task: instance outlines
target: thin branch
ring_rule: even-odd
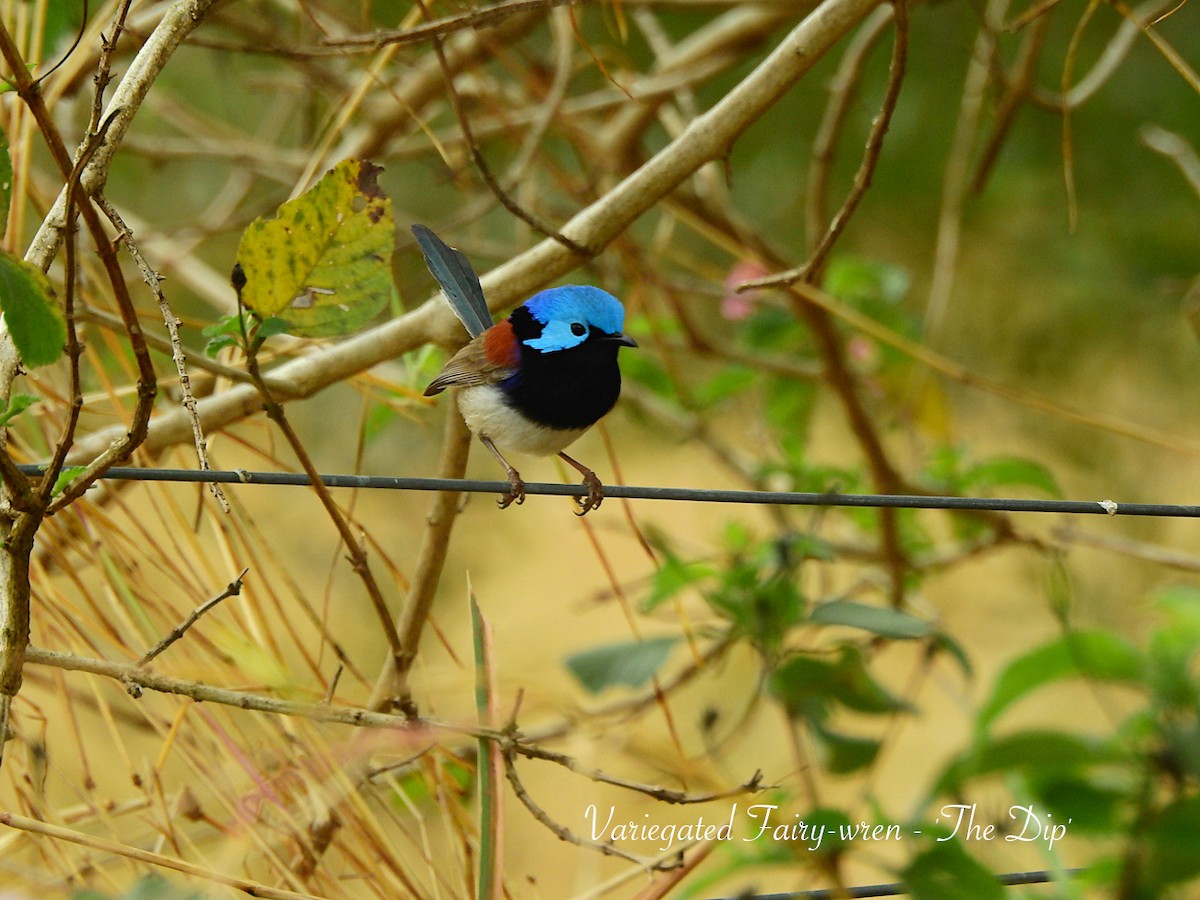
[[[966,199],[972,150],[978,133],[988,86],[992,75],[990,62],[996,29],[1005,16],[1010,0],[987,0],[981,23],[974,42],[965,78],[949,155],[943,171],[942,196],[938,220],[934,262],[924,317],[924,332],[928,343],[935,345],[952,298],[956,279],[962,228],[963,207]]]
[[[743,283],[737,287],[739,291],[757,287],[785,286],[801,280],[818,284],[826,259],[870,186],[888,128],[897,104],[906,68],[909,34],[907,12],[907,0],[894,0],[893,5],[895,30],[893,50],[885,93],[880,109],[872,124],[863,157],[851,188],[837,213],[808,259],[802,266],[776,275]]]
[[[762,784],[763,772],[757,771],[744,783],[728,789],[700,794],[696,794],[633,781],[610,775],[600,770],[581,766],[576,760],[568,755],[548,750],[532,744],[514,744],[513,751],[529,759],[538,759],[554,763],[592,781],[609,785],[645,795],[657,801],[679,805],[701,804],[762,791],[767,787]]]
[[[1177,167],[1195,193],[1200,197],[1200,156],[1192,145],[1181,135],[1148,123],[1141,130],[1142,141],[1147,147],[1171,160]]]
[[[1076,229],[1078,214],[1074,168],[1072,117],[1072,106],[1064,105],[1062,109],[1061,141],[1063,165],[1063,177],[1066,196],[1068,223],[1068,231],[1073,233]],[[1100,0],[1089,0],[1074,29],[1067,47],[1061,73],[1061,88],[1065,96],[1070,85],[1074,63],[1088,24],[1100,5]]]
[[[192,610],[184,620],[176,626],[153,647],[145,653],[137,663],[137,667],[144,667],[179,639],[205,614],[216,607],[222,601],[230,597],[240,595],[243,585],[243,579],[249,570],[244,568],[237,578],[232,582],[219,594]]]
[[[983,150],[970,189],[973,194],[981,194],[1002,147],[1015,121],[1016,115],[1033,91],[1046,36],[1051,22],[1050,17],[1046,16],[1037,19],[1025,36],[1017,57],[1012,66],[1013,74],[1007,77],[1003,93],[997,105],[992,133]]]
[[[811,252],[817,246],[818,236],[826,227],[826,202],[829,178],[832,168],[837,141],[843,129],[870,53],[892,20],[894,12],[890,6],[880,6],[867,18],[848,44],[829,87],[830,98],[813,144],[807,176],[805,234]]]
[[[554,239],[582,259],[590,259],[594,254],[549,226],[519,205],[497,181],[472,133],[471,126],[454,83],[452,71],[446,57],[441,37],[434,37],[432,46],[443,72],[443,77],[451,107],[459,123],[465,144],[476,167],[488,188],[505,209],[542,235]],[[428,8],[423,0],[419,0],[422,11],[428,16]]]
[[[67,420],[58,439],[50,462],[45,471],[38,504],[45,509],[52,498],[55,485],[67,454],[73,444],[78,422],[84,403],[82,393],[80,370],[80,359],[83,349],[78,337],[76,296],[78,272],[77,253],[76,203],[81,173],[103,141],[104,135],[112,121],[111,117],[96,127],[97,131],[88,133],[68,177],[67,194],[67,230],[65,260],[64,317],[67,336],[65,351],[69,365],[69,398]]]
[[[265,898],[269,900],[322,900],[316,896],[272,887],[253,880],[232,876],[220,871],[195,865],[178,858],[164,855],[39,820],[0,810],[0,824],[33,834],[79,845],[100,853],[124,858],[161,867],[230,887],[249,896]]]
[[[673,855],[666,861],[658,861],[638,856],[618,848],[610,842],[602,843],[581,838],[549,816],[530,796],[516,772],[513,751],[506,749],[504,756],[505,774],[516,796],[535,819],[543,825],[562,841],[584,848],[596,850],[604,855],[617,857],[636,864],[648,870],[666,870],[674,868],[680,864],[677,856]]]
[[[124,29],[132,0],[121,0],[112,20],[109,35],[104,36],[95,74],[93,78],[94,86],[88,133],[97,133],[101,123],[105,118],[103,107],[103,98],[111,79],[111,65],[121,35]]]
[[[402,653],[386,661],[367,704],[370,709],[387,710],[397,707],[413,712],[408,689],[408,674],[417,657],[421,638],[430,613],[445,561],[451,533],[459,510],[462,495],[452,490],[443,490],[437,494],[430,506],[416,563],[400,620],[399,629]],[[461,479],[465,471],[472,436],[456,409],[447,410],[438,473],[440,479]]]
[[[262,376],[257,357],[257,348],[253,338],[247,338],[244,331],[247,353],[247,369],[262,399],[262,407],[267,416],[279,429],[306,473],[319,500],[338,532],[345,547],[352,570],[359,576],[371,600],[393,657],[398,658],[404,653],[404,649],[382,592],[372,572],[365,548],[351,529],[349,524],[334,500],[302,442],[287,418],[282,405],[276,399],[270,387]],[[236,284],[241,307],[241,284]],[[246,316],[241,317],[244,330]]]
[[[172,310],[161,287],[163,277],[151,267],[135,241],[133,234],[116,209],[101,192],[95,199],[97,204],[117,230],[117,238],[124,246],[137,266],[145,283],[150,289],[158,305],[168,332],[171,354],[177,370],[181,394],[181,404],[187,410],[200,470],[207,470],[211,468],[208,457],[206,439],[196,411],[196,399],[192,392],[190,377],[179,331],[182,322]],[[210,481],[208,487],[224,513],[230,513],[230,506],[219,484]]]
[[[494,25],[516,15],[549,10],[560,6],[594,2],[594,0],[510,0],[493,6],[473,9],[466,12],[437,19],[430,18],[425,24],[406,29],[380,30],[370,34],[323,41],[323,47],[331,49],[352,49],[375,50],[384,46],[405,45],[427,41],[437,41],[456,32]]]

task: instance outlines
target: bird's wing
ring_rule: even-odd
[[[478,278],[466,256],[460,251],[447,245],[428,228],[420,224],[413,224],[412,229],[428,267],[441,287],[454,312],[473,339],[492,326],[492,319]]]
[[[424,391],[424,396],[432,396],[449,387],[466,387],[500,383],[512,375],[516,370],[515,366],[499,363],[489,358],[483,338],[477,338],[469,343],[450,359],[439,373]]]

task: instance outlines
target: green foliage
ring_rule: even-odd
[[[991,872],[967,852],[958,841],[950,840],[934,843],[914,857],[902,872],[902,878],[913,900],[1003,900],[1004,891]]]
[[[1029,693],[1054,681],[1070,678],[1088,678],[1092,680],[1137,683],[1143,674],[1145,665],[1142,654],[1124,639],[1112,633],[1100,631],[1071,632],[1032,651],[1010,663],[997,679],[990,697],[983,706],[977,717],[977,728],[987,731],[1000,714]]]
[[[947,493],[968,494],[988,494],[1002,488],[1015,490],[1033,489],[1053,498],[1062,497],[1061,491],[1052,473],[1044,466],[1033,460],[1018,457],[998,456],[975,462],[968,461],[966,452],[960,448],[941,447],[931,454],[925,469],[925,479],[933,488]]]
[[[968,747],[953,757],[934,784],[932,796],[962,797],[984,780],[1006,779],[1019,788],[1024,802],[1036,802],[1047,814],[1045,821],[1069,822],[1072,833],[1119,839],[1117,851],[1107,864],[1096,865],[1093,878],[1122,883],[1125,897],[1155,897],[1171,887],[1200,876],[1200,717],[1200,590],[1177,587],[1158,598],[1163,620],[1141,649],[1119,634],[1096,630],[1068,632],[1018,657],[1001,672],[977,715],[975,735]],[[1090,735],[1051,729],[1022,730],[998,735],[992,732],[1000,718],[1019,701],[1071,678],[1124,686],[1137,698],[1111,735]]]
[[[829,660],[806,654],[795,654],[787,658],[772,675],[770,685],[772,692],[781,702],[791,718],[823,722],[837,705],[860,713],[877,714],[894,712],[906,709],[906,704],[886,691],[869,673],[862,652],[852,645],[846,644],[840,647],[835,659]]]
[[[86,470],[87,466],[67,466],[62,469],[57,477],[52,490],[52,496],[57,496],[62,493],[65,489],[72,481]]]
[[[29,367],[45,366],[55,361],[63,354],[67,331],[61,313],[53,298],[53,291],[44,273],[37,268],[6,253],[0,252],[0,307],[3,311],[10,333],[24,364]]]
[[[831,601],[817,605],[808,619],[812,624],[842,625],[860,628],[883,637],[899,639],[911,639],[927,637],[934,631],[929,623],[903,611],[846,601]]]
[[[668,637],[647,640],[614,643],[590,649],[573,655],[566,660],[567,667],[579,682],[591,693],[599,693],[607,688],[616,686],[639,687],[652,679],[665,662],[673,646],[678,642],[676,638]]]
[[[265,320],[275,316],[285,322],[289,333],[310,338],[342,335],[363,326],[386,306],[394,291],[390,266],[395,231],[390,199],[380,190],[377,180],[380,168],[362,160],[345,160],[332,169],[307,193],[282,205],[274,218],[256,218],[243,234],[236,256],[245,278],[241,301]]]
[[[39,401],[35,396],[22,393],[16,393],[6,402],[0,398],[0,427],[7,427],[18,416]]]
[[[250,349],[243,346],[245,340],[249,339],[251,348],[256,349],[268,338],[275,335],[285,333],[289,330],[288,323],[280,317],[271,317],[261,320],[253,310],[239,314],[231,314],[223,317],[202,330],[202,335],[208,339],[205,348],[205,355],[213,359],[224,349],[231,347],[241,347],[245,353]]]

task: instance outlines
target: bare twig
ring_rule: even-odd
[[[262,399],[263,409],[269,419],[278,427],[309,478],[319,501],[337,530],[345,548],[352,569],[363,582],[384,632],[393,658],[399,658],[403,653],[403,647],[381,589],[372,572],[365,547],[354,533],[320,476],[319,471],[287,418],[282,405],[275,397],[259,367],[256,344],[245,332],[245,314],[241,318],[247,355],[247,369]],[[242,284],[234,280],[239,296],[239,307]]]
[[[1174,162],[1194,192],[1200,197],[1200,157],[1195,149],[1183,136],[1154,125],[1148,124],[1141,129],[1141,137],[1144,145]]]
[[[1002,147],[1016,118],[1016,114],[1032,93],[1046,35],[1051,22],[1047,15],[1036,20],[1023,40],[1018,57],[1012,67],[1013,74],[1007,78],[1003,94],[997,105],[992,133],[982,152],[971,186],[971,193],[981,194]]]
[[[182,406],[187,410],[200,469],[211,470],[207,450],[207,444],[200,421],[196,413],[196,399],[192,392],[190,377],[179,331],[182,322],[172,310],[161,287],[163,277],[151,267],[137,244],[132,233],[116,209],[102,193],[96,197],[97,204],[117,230],[118,239],[125,247],[137,266],[144,281],[153,294],[158,305],[168,332],[171,353],[178,375]],[[230,513],[229,503],[219,484],[211,482],[207,485],[224,513]]]
[[[243,584],[243,579],[249,570],[244,568],[237,578],[232,582],[219,594],[192,610],[184,620],[177,625],[152,648],[145,653],[137,663],[137,667],[144,667],[164,651],[172,644],[177,641],[205,614],[214,608],[225,599],[240,595]]]
[[[471,126],[454,83],[453,75],[439,36],[433,39],[433,48],[442,70],[448,98],[463,134],[464,141],[475,165],[488,188],[505,209],[542,235],[554,239],[582,259],[590,259],[594,254],[544,223],[537,217],[519,205],[497,181],[472,133]],[[428,15],[428,9],[424,0],[420,0],[421,9]]]
[[[321,900],[315,896],[272,887],[256,881],[229,875],[221,871],[195,865],[175,857],[171,857],[57,825],[5,811],[0,811],[0,824],[36,835],[76,844],[107,855],[112,855],[150,864],[230,887],[249,896],[267,898],[271,900]]]
[[[987,0],[980,26],[975,39],[962,91],[956,125],[949,156],[943,171],[942,196],[938,222],[934,262],[924,317],[924,331],[927,342],[935,346],[953,295],[957,271],[962,225],[963,206],[966,200],[972,152],[981,120],[987,88],[991,79],[991,61],[996,29],[1005,16],[1010,0]]]
[[[517,15],[551,9],[559,6],[590,2],[594,0],[510,0],[488,7],[476,8],[466,12],[437,19],[429,18],[426,24],[404,29],[377,31],[371,34],[326,40],[322,46],[333,49],[364,49],[373,50],[383,46],[409,44],[441,39],[450,34],[469,29],[476,29],[491,26]]]
[[[763,773],[757,770],[745,783],[728,789],[698,794],[636,782],[610,775],[600,770],[583,767],[572,757],[531,744],[522,743],[513,745],[514,752],[529,759],[538,759],[554,763],[592,781],[609,785],[645,795],[657,801],[679,805],[701,804],[757,792],[767,789],[762,783]]]
[[[819,235],[827,228],[827,201],[828,183],[835,156],[836,145],[843,129],[870,53],[893,18],[893,9],[889,6],[880,6],[868,16],[848,44],[834,76],[829,85],[830,98],[813,144],[807,178],[805,232],[810,252],[816,249]]]
[[[422,634],[428,619],[448,550],[450,536],[457,517],[462,494],[450,491],[437,493],[430,506],[415,567],[401,617],[399,628],[402,653],[386,662],[378,678],[367,707],[376,710],[389,710],[397,706],[410,712],[413,708],[408,693],[408,673],[416,659]],[[464,474],[472,436],[456,409],[447,410],[438,475],[443,478],[461,478]]]
[[[508,781],[515,795],[533,816],[538,821],[563,841],[577,846],[598,851],[604,855],[617,857],[634,863],[648,870],[660,869],[665,870],[676,867],[679,863],[674,857],[667,861],[657,861],[632,854],[617,847],[610,842],[602,843],[581,838],[549,816],[532,798],[520,780],[515,768],[514,754],[507,750],[504,754],[505,773]]]
[[[104,118],[103,105],[104,94],[111,80],[111,71],[112,61],[121,35],[124,29],[132,0],[121,0],[110,26],[110,32],[103,40],[97,66],[96,73],[93,79],[94,87],[88,132],[93,134],[97,133]]]
[[[738,286],[739,291],[757,287],[785,286],[803,279],[811,283],[818,283],[825,261],[869,187],[881,152],[884,139],[897,103],[906,67],[908,40],[907,0],[895,0],[892,5],[894,13],[895,31],[893,51],[885,93],[879,112],[873,121],[863,157],[851,188],[837,213],[808,259],[802,266],[779,274],[746,282]]]
[[[1074,171],[1074,160],[1072,118],[1072,107],[1064,104],[1062,111],[1061,141],[1063,165],[1063,177],[1066,194],[1066,200],[1069,231],[1074,232],[1077,224],[1078,209]],[[1074,29],[1066,51],[1061,74],[1061,85],[1064,96],[1070,87],[1075,59],[1088,24],[1099,7],[1100,0],[1089,0]]]

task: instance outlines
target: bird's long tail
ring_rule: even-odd
[[[460,251],[445,244],[433,231],[421,224],[413,224],[412,229],[429,269],[441,287],[455,314],[463,324],[472,338],[476,337],[492,326],[493,322],[478,278],[466,256]]]

